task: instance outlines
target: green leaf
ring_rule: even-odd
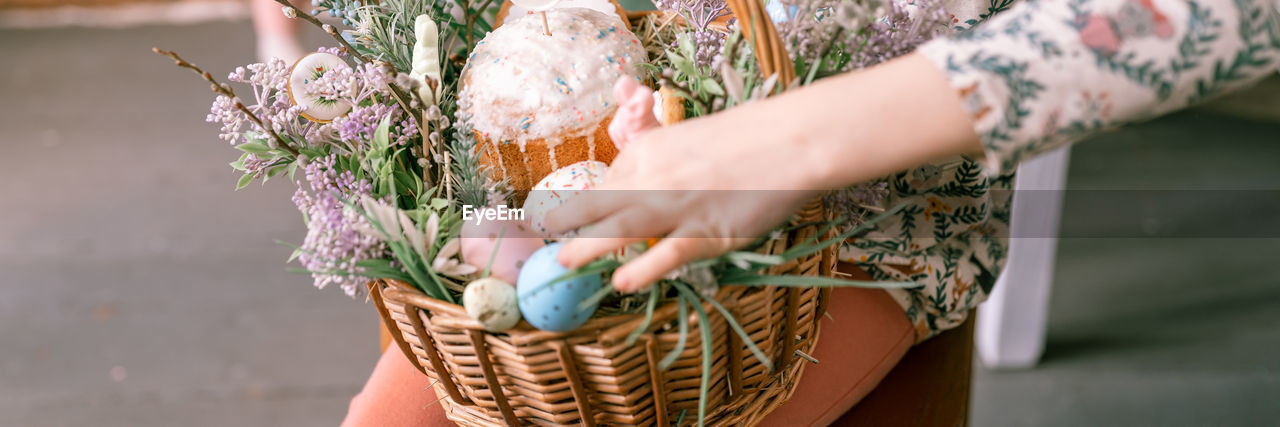
[[[308,156],[313,159],[317,159],[326,155],[328,151],[322,148],[308,147],[299,148],[299,152]]]
[[[557,283],[581,277],[593,275],[599,275],[607,271],[615,269],[621,265],[618,260],[607,258],[602,258],[588,264],[572,271],[567,272],[543,284],[527,290],[522,290],[520,294],[526,294],[539,292],[544,288]]]
[[[694,58],[697,54],[697,48],[692,39],[692,34],[687,33],[682,37],[678,37],[678,46],[682,55],[687,58]]]
[[[687,76],[696,74],[696,68],[691,60],[688,59],[671,50],[667,50],[666,53],[671,64],[675,67],[677,71]]]
[[[287,167],[283,166],[277,166],[267,170],[266,178],[268,179],[279,176],[287,171]],[[264,178],[264,183],[266,180]]]
[[[247,170],[246,166],[243,164],[249,155],[249,153],[243,153],[238,160],[230,163],[230,165],[234,170],[242,172],[246,172]]]
[[[725,92],[722,86],[714,79],[710,77],[706,77],[701,80],[703,86],[703,90],[708,93],[717,96],[725,96]]]
[[[390,146],[389,133],[392,115],[387,115],[380,123],[375,132],[372,145],[375,150],[383,150]]]
[[[578,313],[584,313],[591,307],[597,304],[611,293],[613,292],[613,287],[607,285],[602,287],[589,297],[580,302],[577,307]]]
[[[852,280],[821,276],[779,275],[770,275],[750,273],[730,273],[721,277],[719,281],[723,286],[754,286],[805,287],[850,287],[888,289],[900,289],[918,287],[919,284],[912,282],[872,281]]]
[[[818,252],[830,246],[844,241],[849,238],[871,229],[878,223],[886,219],[895,215],[906,207],[906,203],[904,202],[843,233],[832,238],[818,242],[812,245],[793,247],[780,255],[787,259],[794,259]]]
[[[687,343],[688,327],[688,308],[686,302],[682,299],[677,299],[676,303],[678,307],[678,337],[677,342],[670,352],[662,358],[658,367],[662,370],[667,370],[679,357],[680,353],[682,353]]]
[[[811,66],[804,80],[803,85],[808,85],[813,81],[816,76],[818,71],[822,68],[823,63],[825,62],[825,58],[818,58]]]
[[[698,414],[698,426],[703,427],[706,416],[707,395],[709,388],[713,349],[712,344],[711,326],[709,318],[696,293],[677,282],[676,289],[680,292],[682,299],[692,305],[698,317],[702,344],[702,360],[701,379],[699,389]]]
[[[285,263],[293,262],[297,257],[306,252],[303,248],[297,245],[284,241],[278,239],[274,241],[278,244],[289,247],[294,249],[290,256]]]
[[[269,153],[273,150],[267,144],[259,142],[247,142],[234,147],[247,153],[258,154],[260,155]]]
[[[630,346],[634,344],[644,332],[648,329],[652,322],[655,308],[659,303],[658,298],[662,290],[661,281],[650,289],[650,295],[648,303],[646,305],[646,312],[643,322],[634,330],[629,334],[626,341],[626,345]]]
[[[752,252],[745,252],[737,251],[728,253],[725,257],[732,262],[739,260],[759,264],[770,265],[770,266],[782,264],[786,259],[776,255],[769,255]]]
[[[495,260],[500,248],[507,229],[504,223],[493,245],[493,249],[486,265],[480,277],[489,277],[490,275],[492,265]]]
[[[253,174],[246,173],[238,180],[236,186],[236,190],[242,189],[248,185],[254,178]]]
[[[766,368],[769,372],[773,372],[773,366],[770,359],[763,353],[745,330],[741,326],[730,312],[714,298],[704,297],[702,298],[718,310],[729,325],[747,346],[752,353]],[[677,288],[683,292],[692,293],[692,290],[686,290],[687,284]]]

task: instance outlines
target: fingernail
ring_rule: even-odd
[[[622,276],[615,274],[612,280],[613,285],[617,290],[621,292],[628,293],[632,292],[632,287],[629,280]]]
[[[560,264],[566,268],[571,269],[578,268],[573,262],[573,258],[569,249],[571,246],[566,245],[557,256],[557,260]]]

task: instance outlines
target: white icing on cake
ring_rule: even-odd
[[[622,18],[617,15],[617,9],[614,3],[610,0],[561,0],[551,8],[555,9],[588,8],[609,15],[621,20]],[[507,22],[525,17],[533,13],[517,2],[513,2],[508,11]]]
[[[645,55],[640,42],[616,17],[585,8],[557,9],[546,12],[552,36],[545,35],[542,19],[519,19],[505,23],[478,43],[462,73],[462,88],[459,94],[459,109],[471,114],[471,123],[476,130],[492,141],[515,142],[522,146],[529,140],[577,136],[592,131],[617,109],[612,87],[620,76],[637,76]]]

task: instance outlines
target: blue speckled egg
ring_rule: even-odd
[[[553,280],[571,271],[557,262],[557,257],[562,247],[562,243],[554,243],[538,250],[524,263],[517,282],[518,306],[525,320],[539,329],[558,332],[572,331],[586,322],[597,309],[597,304],[593,304],[586,310],[578,311],[579,304],[597,292],[604,285],[599,274],[566,280],[547,285]]]

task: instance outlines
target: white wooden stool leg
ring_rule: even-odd
[[[1035,366],[1043,352],[1059,226],[1069,155],[1066,147],[1023,163],[1018,169],[1012,207],[1010,250],[1006,266],[987,301],[978,309],[975,340],[979,355],[985,366],[996,369],[1014,369]]]

